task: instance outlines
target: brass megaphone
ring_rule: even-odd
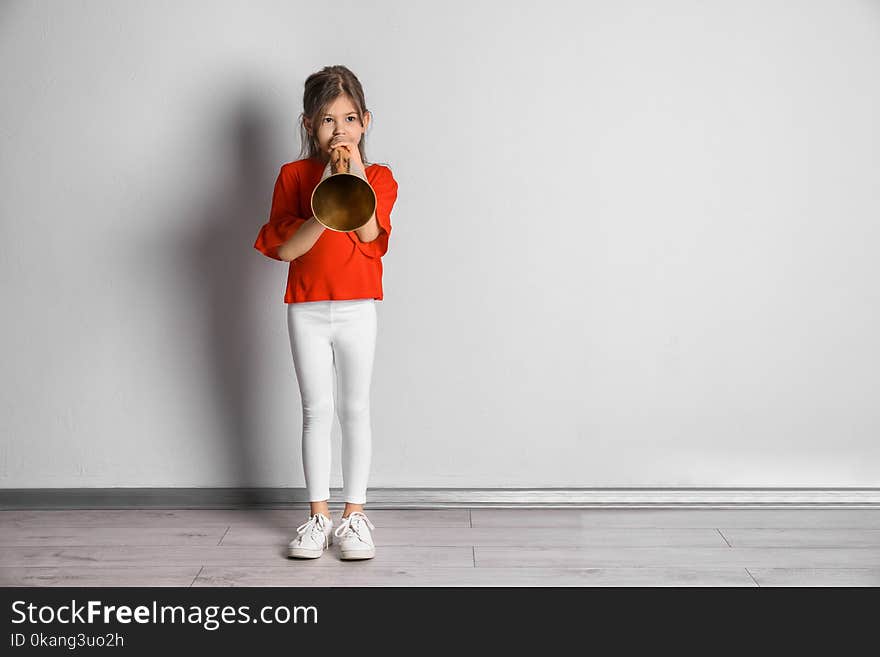
[[[311,208],[316,220],[328,229],[340,232],[350,232],[360,228],[368,223],[376,209],[377,199],[373,189],[366,179],[366,175],[356,168],[357,173],[352,173],[350,158],[346,149],[342,147],[333,149],[322,179],[314,189],[311,196]]]

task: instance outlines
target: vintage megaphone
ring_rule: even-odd
[[[350,157],[346,148],[338,147],[333,149],[322,179],[314,189],[311,198],[311,208],[316,220],[328,229],[340,232],[350,232],[358,229],[367,224],[376,210],[377,199],[373,189],[367,180],[364,172],[358,167],[352,172]]]

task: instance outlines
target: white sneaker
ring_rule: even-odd
[[[340,525],[333,534],[339,538],[340,559],[367,559],[375,557],[375,548],[370,530],[375,528],[365,514],[359,511],[354,511],[347,518],[343,518]]]
[[[332,519],[320,513],[314,513],[309,520],[297,528],[298,536],[289,542],[288,557],[311,558],[321,557],[325,548],[329,548],[332,543]]]

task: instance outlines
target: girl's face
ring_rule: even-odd
[[[370,122],[370,113],[365,111],[365,124],[362,125],[355,106],[347,96],[343,95],[336,98],[330,105],[323,116],[317,116],[317,126],[309,126],[309,133],[315,136],[320,151],[325,158],[329,158],[330,152],[330,144],[334,137],[340,136],[354,144],[358,145]]]

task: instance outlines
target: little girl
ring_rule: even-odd
[[[309,520],[297,528],[297,536],[290,542],[288,552],[290,557],[319,558],[337,536],[341,559],[368,559],[376,555],[371,530],[375,528],[363,511],[371,457],[370,390],[377,330],[376,300],[383,300],[381,257],[387,252],[391,228],[390,215],[397,196],[397,184],[389,167],[375,163],[367,165],[362,138],[373,117],[365,107],[364,92],[358,79],[346,66],[329,66],[309,76],[305,82],[301,131],[303,149],[298,160],[282,165],[275,185],[269,220],[259,231],[254,247],[266,256],[290,263],[285,294],[290,345],[302,401],[302,460],[310,508]],[[330,151],[342,146],[349,154],[351,171],[366,178],[377,196],[376,211],[366,225],[346,233],[326,229],[311,213],[311,194],[316,185],[329,174]],[[345,505],[340,525],[334,533],[328,505],[331,458],[331,431],[334,413],[332,371],[336,370],[338,413],[342,430],[342,459]]]

